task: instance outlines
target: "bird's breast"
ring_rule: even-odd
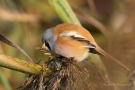
[[[89,49],[87,48],[82,47],[87,44],[74,40],[70,39],[72,38],[63,37],[59,37],[56,41],[55,43],[54,50],[55,53],[65,57],[67,58],[71,58],[72,57],[79,62],[83,60],[87,57],[88,57],[89,53]]]

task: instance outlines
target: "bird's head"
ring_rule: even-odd
[[[41,49],[44,49],[48,51],[53,51],[53,49],[55,41],[55,37],[52,31],[52,28],[48,28],[50,29],[47,29],[44,33],[42,37],[42,45]]]

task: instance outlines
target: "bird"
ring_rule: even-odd
[[[130,69],[124,64],[117,59],[112,56],[99,47],[97,43],[95,41],[93,37],[89,31],[83,27],[75,24],[65,23],[61,23],[63,24],[59,24],[54,27],[48,29],[43,33],[42,40],[42,46],[41,48],[51,52],[57,54],[66,58],[71,58],[72,56],[76,62],[80,62],[84,60],[88,57],[90,53],[92,53],[105,56],[106,57],[115,62],[119,65],[126,70],[130,72]]]

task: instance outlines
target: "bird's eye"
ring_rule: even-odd
[[[45,42],[45,47],[46,45],[51,52],[51,48],[48,42],[46,40]]]

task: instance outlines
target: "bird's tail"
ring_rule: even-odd
[[[118,64],[119,65],[126,70],[130,72],[130,69],[124,64],[117,59],[112,56],[103,50],[99,47],[95,47],[97,48],[95,50],[99,52],[101,54],[107,57]]]

